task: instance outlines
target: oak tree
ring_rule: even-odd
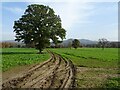
[[[55,13],[53,9],[48,6],[41,5],[37,4],[31,4],[33,5],[29,5],[27,9],[25,11],[24,15],[22,15],[22,17],[18,20],[14,22],[14,31],[16,34],[16,39],[14,40],[19,41],[21,41],[25,43],[26,45],[29,44],[34,43],[36,48],[37,49],[38,49],[41,54],[42,50],[50,44],[50,40],[51,40],[56,44],[60,41],[62,41],[65,37],[66,33],[65,29],[62,28],[61,20],[59,16],[60,15],[55,15]]]

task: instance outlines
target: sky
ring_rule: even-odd
[[[54,9],[56,15],[59,15],[62,21],[62,26],[66,31],[66,39],[72,38],[81,39],[87,39],[91,40],[96,41],[100,38],[105,38],[109,40],[110,41],[118,41],[118,2],[84,2],[76,1],[78,2],[64,1],[58,2],[54,1],[36,2],[28,2],[11,2],[7,1],[9,2],[2,2],[0,4],[1,13],[2,20],[2,24],[0,24],[1,30],[0,36],[2,36],[2,41],[7,40],[14,40],[15,38],[15,34],[13,31],[14,21],[18,20],[24,13],[24,12],[28,5],[33,4],[41,4],[46,5]]]

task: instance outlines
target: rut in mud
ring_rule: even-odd
[[[49,51],[50,55],[51,53],[51,58],[43,63],[42,64],[38,64],[34,66],[27,72],[18,77],[14,78],[11,79],[7,81],[2,84],[3,89],[10,88],[57,88],[61,89],[66,88],[73,88],[74,86],[75,71],[75,67],[74,66],[70,60],[66,60],[61,57],[60,55],[56,54],[53,53]]]

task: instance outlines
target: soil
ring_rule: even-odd
[[[14,73],[9,73],[13,71],[6,72],[8,73],[3,73],[3,81],[2,88],[3,90],[7,90],[7,88],[42,88],[40,89],[46,88],[48,89],[53,88],[57,88],[63,90],[61,89],[68,88],[72,88],[74,87],[75,69],[75,68],[73,64],[70,60],[66,60],[61,57],[60,55],[53,53],[49,51],[51,55],[51,58],[48,60],[42,63],[30,66],[26,68],[24,67],[14,70],[18,72],[17,74],[13,72]]]

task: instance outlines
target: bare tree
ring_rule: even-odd
[[[104,38],[102,38],[98,40],[98,44],[102,47],[103,51],[104,49],[107,45],[108,44],[108,40]]]

